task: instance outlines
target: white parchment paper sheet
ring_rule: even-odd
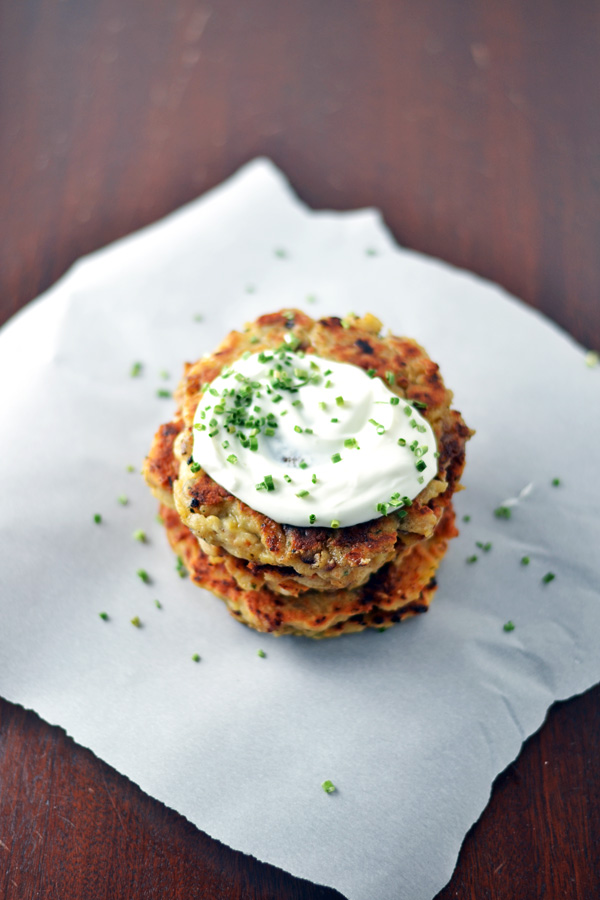
[[[223,842],[313,881],[333,886],[353,900],[428,900],[448,881],[465,833],[486,805],[493,779],[518,753],[523,739],[539,727],[551,702],[582,691],[600,679],[598,569],[600,482],[598,475],[600,371],[585,368],[582,351],[567,335],[489,283],[395,246],[376,212],[314,212],[301,205],[273,164],[259,159],[204,197],[163,221],[82,261],[48,293],[13,320],[0,334],[0,550],[0,692],[7,698],[39,712],[153,795]],[[156,505],[137,472],[156,427],[169,418],[173,401],[157,398],[156,389],[174,386],[183,362],[211,350],[227,332],[259,314],[294,304],[317,316],[372,311],[397,333],[415,336],[437,362],[467,422],[478,431],[468,448],[465,492],[457,497],[458,514],[471,516],[441,567],[438,594],[429,613],[382,634],[374,632],[323,642],[258,635],[231,619],[220,601],[177,576],[171,551],[155,519]],[[494,518],[493,509],[530,483],[534,485],[506,521]],[[339,791],[327,796],[319,785],[331,778]],[[148,531],[148,545],[132,540],[136,528]],[[151,586],[135,577],[139,567],[151,573]],[[128,374],[137,360],[144,363],[140,378]],[[487,554],[475,548],[476,540],[494,544]],[[547,570],[557,573],[551,584],[541,583]],[[508,618],[517,626],[510,634],[502,629]],[[129,624],[139,614],[143,628]]]

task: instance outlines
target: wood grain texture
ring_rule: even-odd
[[[279,3],[274,0],[6,0],[0,7],[0,322],[55,281],[77,257],[156,219],[224,179],[249,158],[265,153],[284,169],[301,197],[317,209],[377,205],[400,243],[434,255],[495,280],[554,319],[587,347],[600,348],[600,103],[600,6],[593,0],[508,0],[480,3],[475,0],[307,0]],[[0,898],[10,900],[129,897],[218,900],[323,900],[341,895],[301,881],[216,843],[28,711],[0,702]],[[490,804],[466,838],[455,874],[437,900],[557,898],[592,900],[600,895],[600,687],[553,709],[546,724],[496,783]]]

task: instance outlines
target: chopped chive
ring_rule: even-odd
[[[337,787],[333,784],[331,780],[325,780],[321,786],[324,791],[329,794],[335,792]]]
[[[419,484],[423,484],[424,482],[424,478],[423,476],[419,476],[417,480]]]
[[[135,471],[135,466],[134,466],[130,464],[128,466],[127,464],[126,471],[130,473],[136,472]]]
[[[306,463],[303,459],[299,464],[299,468],[304,469],[308,468],[308,463]]]
[[[585,359],[585,363],[589,368],[593,368],[599,364],[600,358],[600,354],[595,351],[591,350],[586,353],[584,359]]]
[[[309,523],[313,525],[316,520],[316,515],[314,514],[310,514],[309,517]]]
[[[282,259],[287,257],[288,256],[287,251],[283,248],[276,248],[274,251],[274,255],[278,258]]]
[[[388,382],[390,385],[394,385],[395,381],[395,375],[391,370],[390,372],[389,370],[385,372],[385,377]]]
[[[227,458],[227,462],[228,462],[232,464],[237,464],[238,460],[237,456],[234,454],[230,454]]]
[[[510,632],[514,630],[515,628],[515,624],[511,621],[513,620],[508,620],[503,626],[503,630],[506,632]]]
[[[100,611],[99,616],[103,621],[108,621],[109,617],[107,613],[105,612],[101,612]]]
[[[296,493],[296,497],[302,498],[310,495],[309,491],[305,489],[301,489],[300,491]]]
[[[397,442],[399,446],[406,446],[406,440],[403,438],[399,438]]]
[[[312,434],[314,433],[312,428],[305,428],[304,431],[307,434]]]
[[[264,483],[267,490],[267,491],[271,492],[275,490],[275,486],[274,484],[273,477],[270,475],[266,475],[264,478]]]
[[[181,556],[177,556],[177,560],[175,568],[178,574],[181,578],[185,578],[188,573],[183,560]]]
[[[331,369],[327,369],[324,373],[324,376],[327,376],[332,374],[332,370]]]
[[[521,559],[521,564],[525,566],[529,565],[530,563],[530,558],[527,556],[523,556]]]
[[[260,649],[258,649],[257,652],[257,656],[260,658],[266,658],[266,654],[264,650]]]
[[[367,370],[367,374],[370,378],[374,378],[376,374],[376,370],[374,368],[370,368]]]
[[[331,418],[330,422],[331,421],[333,423],[339,423],[339,419],[337,417]]]
[[[130,377],[137,377],[141,374],[143,366],[142,362],[134,362],[131,368],[130,373]]]
[[[333,387],[333,382],[330,380],[328,380],[325,384],[325,388],[329,388]]]
[[[376,504],[376,510],[384,515],[388,514],[387,513],[388,508],[388,504],[384,502]]]
[[[202,322],[203,320],[203,316],[200,314],[196,314],[193,316],[193,320],[197,322]]]
[[[194,653],[191,658],[192,660],[193,661],[197,663],[199,662],[201,658],[199,654],[198,653]]]
[[[556,575],[552,572],[548,572],[543,576],[542,581],[545,584],[549,583],[555,579]]]
[[[420,459],[416,464],[416,469],[420,472],[422,472],[427,466],[426,462],[422,459]]]
[[[492,546],[491,542],[484,543],[477,540],[476,545],[477,547],[485,552],[489,552],[491,550]]]
[[[477,555],[472,555],[466,559],[466,562],[470,564],[475,563],[478,559]]]
[[[336,396],[336,404],[341,407],[344,406],[344,399],[342,396],[338,396],[337,398]]]
[[[298,399],[294,401],[293,401],[291,405],[295,407],[298,407],[302,405],[302,401]]]
[[[330,524],[331,528],[338,528],[340,527],[340,523],[339,520],[335,519],[333,519]]]
[[[284,474],[284,480],[289,483],[292,483],[292,479],[288,474]]]
[[[168,371],[163,369],[159,373],[160,377],[161,377],[165,380],[169,380],[170,375]]]
[[[196,474],[201,470],[201,466],[197,461],[196,463],[195,461],[191,463],[189,467],[192,474]]]
[[[558,478],[553,478],[551,484],[556,487],[560,485],[561,483],[560,479]]]
[[[294,431],[297,433],[303,433],[303,429],[299,425],[295,425],[294,427]]]
[[[315,474],[313,474],[311,480],[313,484],[316,484],[317,482],[317,475]]]
[[[396,406],[394,405],[399,405],[400,401],[399,397],[395,396],[394,396],[390,398],[390,404]]]
[[[133,537],[134,539],[140,542],[144,543],[148,540],[146,534],[143,530],[139,529],[135,531],[134,530]]]
[[[501,505],[494,510],[494,515],[499,518],[510,519],[512,514],[511,508],[505,505]]]
[[[97,514],[99,513],[95,514],[94,513],[93,520],[96,524],[100,524],[102,521],[102,519],[101,514]]]
[[[425,409],[427,408],[427,404],[423,402],[415,400],[410,401],[412,402],[413,406],[419,409]]]
[[[412,428],[416,428],[417,427],[417,423],[415,419],[413,418],[409,420],[409,424]]]
[[[170,398],[172,395],[170,390],[164,389],[158,389],[156,392],[157,397],[162,398]]]
[[[339,453],[336,453],[331,456],[331,459],[333,463],[337,463],[343,459]]]
[[[157,609],[162,609],[162,605],[158,599],[156,599],[155,598],[154,603]]]
[[[463,521],[466,522],[470,522],[471,520],[471,516],[469,515],[464,515],[463,517]]]
[[[348,448],[355,448],[360,449],[357,442],[356,438],[349,438],[344,440],[344,446]]]
[[[128,504],[128,498],[124,495],[120,495],[117,499],[118,503],[123,506]]]
[[[410,416],[412,413],[412,407],[408,406],[405,406],[403,411],[405,415]]]
[[[228,440],[226,440],[222,442],[222,445],[223,449],[227,449],[231,446],[230,445]]]
[[[327,407],[327,404],[324,402],[319,402],[319,406],[321,410],[326,411]]]
[[[140,618],[136,615],[130,620],[131,624],[135,626],[137,628],[141,628],[142,624]]]

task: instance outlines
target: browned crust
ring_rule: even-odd
[[[215,556],[204,553],[194,536],[171,508],[162,505],[161,512],[171,547],[183,560],[193,582],[212,592],[225,601],[232,615],[256,630],[276,634],[302,634],[314,637],[327,637],[371,627],[389,626],[410,614],[427,610],[435,589],[435,573],[446,551],[448,540],[456,534],[452,506],[448,507],[435,535],[400,555],[376,574],[360,589],[349,591],[321,592],[310,591],[299,598],[282,596],[270,590],[258,580],[253,587],[241,587],[243,561],[222,552]]]

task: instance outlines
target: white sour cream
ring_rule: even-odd
[[[254,509],[279,522],[298,526],[343,527],[364,522],[395,511],[404,516],[403,508],[437,475],[437,448],[433,431],[419,410],[389,390],[387,384],[358,367],[285,350],[249,354],[224,371],[206,389],[195,413],[192,466],[197,463],[219,484]]]

